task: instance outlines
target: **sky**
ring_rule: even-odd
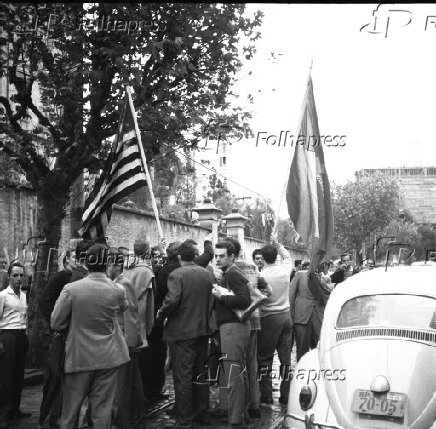
[[[253,112],[251,124],[255,137],[233,144],[228,156],[227,177],[272,200],[273,207],[278,207],[291,159],[291,146],[280,147],[268,145],[257,136],[279,135],[281,131],[296,134],[310,66],[321,135],[341,135],[344,147],[324,147],[326,167],[331,182],[342,183],[353,179],[356,171],[365,168],[436,165],[436,106],[436,57],[434,50],[436,43],[436,5],[382,5],[375,13],[377,21],[375,26],[373,13],[379,5],[247,4],[246,14],[250,15],[259,9],[265,14],[261,30],[262,38],[256,42],[257,52],[252,60],[246,61],[239,72],[234,90],[240,97],[237,102]],[[238,196],[255,195],[240,187],[233,185],[232,190]],[[254,95],[252,105],[245,101],[248,94]],[[281,206],[280,215],[286,216],[285,202]],[[275,61],[270,55],[275,52]]]

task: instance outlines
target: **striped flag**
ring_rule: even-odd
[[[315,269],[323,257],[330,252],[333,244],[333,215],[330,192],[330,186],[325,166],[323,150],[319,129],[311,76],[309,75],[301,119],[299,126],[298,138],[290,170],[286,195],[289,214],[297,232],[307,245],[309,257],[311,262],[310,269]]]
[[[93,239],[105,239],[106,229],[111,217],[113,205],[126,196],[147,184],[146,176],[142,164],[141,155],[135,128],[136,117],[130,106],[127,91],[118,126],[118,131],[112,146],[111,152],[107,160],[102,174],[86,201],[82,218],[83,224],[79,232],[84,238]]]

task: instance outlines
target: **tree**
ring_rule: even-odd
[[[251,228],[251,236],[258,239],[264,240],[269,242],[270,238],[270,233],[273,227],[273,224],[270,220],[269,225],[263,225],[262,215],[266,213],[267,214],[276,221],[274,211],[270,204],[266,199],[257,197],[252,205],[246,205],[246,206],[242,213],[246,216],[250,218]]]
[[[283,219],[279,218],[278,222],[279,222],[277,231],[278,237],[278,241],[284,245],[291,246],[299,246],[303,249],[305,249],[305,246],[297,242],[296,241],[298,235],[291,220],[292,219]]]
[[[256,30],[262,21],[260,11],[251,19],[244,16],[245,4],[168,4],[164,3],[86,4],[62,3],[54,4],[1,4],[1,9],[5,37],[1,39],[2,49],[2,75],[7,77],[10,85],[9,96],[0,96],[2,148],[32,185],[40,206],[37,229],[39,236],[46,239],[39,252],[29,308],[31,353],[35,366],[41,362],[40,344],[44,340],[39,333],[48,332],[37,310],[37,301],[47,279],[45,267],[50,266],[50,249],[58,244],[71,186],[85,168],[95,172],[101,169],[107,156],[109,140],[116,132],[120,101],[124,92],[124,83],[131,83],[134,101],[147,159],[176,147],[194,147],[202,136],[204,126],[219,112],[228,111],[229,122],[240,119],[244,125],[247,114],[240,108],[230,106],[231,88],[237,68],[242,65],[238,49],[242,34],[250,43],[242,49],[245,58],[250,59],[255,51],[254,43],[261,35]]]
[[[416,247],[420,242],[422,237],[421,236],[418,225],[412,222],[406,221],[399,219],[393,219],[383,231],[381,236],[391,237],[395,237],[397,243],[409,244],[419,251]],[[400,253],[400,246],[394,246],[391,251],[391,255],[397,255],[398,261],[406,259],[409,255],[409,251]],[[385,257],[387,249],[387,241],[381,241],[377,249],[377,255]],[[411,263],[413,259],[410,259],[406,262]]]
[[[375,174],[353,181],[349,181],[344,185],[332,185],[332,198],[335,228],[335,246],[343,252],[347,251],[351,252],[360,250],[362,243],[366,242],[367,246],[372,244],[374,235],[380,236],[382,232],[392,220],[397,219],[399,215],[399,188],[398,183],[395,179],[379,174]]]

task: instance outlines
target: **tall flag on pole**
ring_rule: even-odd
[[[111,152],[106,162],[104,170],[85,204],[82,218],[83,224],[79,232],[84,238],[93,239],[104,239],[106,235],[106,229],[110,221],[113,205],[126,196],[147,184],[146,176],[144,172],[135,124],[136,117],[130,106],[127,91],[118,125],[118,131],[112,146]]]
[[[306,244],[311,263],[309,270],[313,271],[324,256],[330,252],[333,244],[333,215],[330,192],[330,186],[325,165],[322,143],[320,137],[316,108],[314,99],[312,79],[309,74],[308,82],[303,104],[301,119],[299,126],[298,138],[290,170],[286,196],[289,214],[297,232]]]

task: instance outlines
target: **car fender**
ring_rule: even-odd
[[[313,349],[304,355],[297,364],[292,374],[288,404],[288,414],[293,414],[303,418],[307,415],[314,415],[315,420],[333,424],[337,423],[330,406],[325,387],[325,383],[332,382],[325,380],[324,376],[325,372],[320,369],[318,349]],[[312,406],[306,411],[302,410],[299,402],[300,392],[302,387],[312,383],[316,384],[316,396]],[[291,427],[297,429],[305,429],[305,424],[294,419]]]

